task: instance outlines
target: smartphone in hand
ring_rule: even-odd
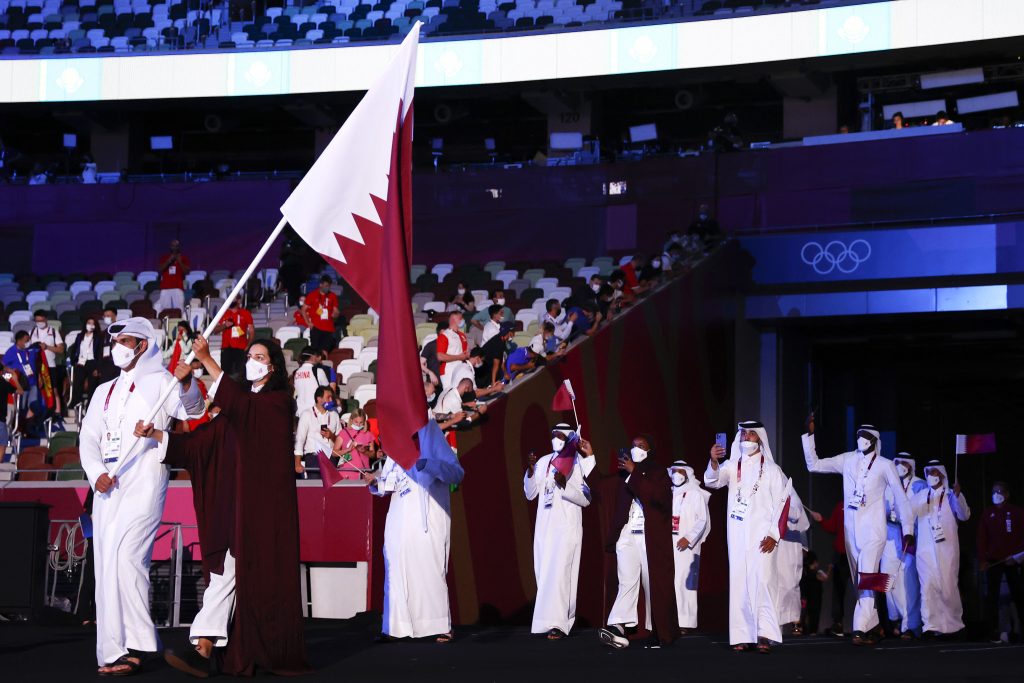
[[[724,449],[728,448],[727,447],[727,433],[717,433],[715,439],[716,445]]]

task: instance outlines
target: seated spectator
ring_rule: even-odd
[[[443,391],[439,399],[437,408],[435,412],[435,417],[439,422],[451,420],[453,416],[462,413],[465,418],[461,421],[450,425],[450,429],[461,429],[468,428],[476,420],[486,412],[486,406],[477,403],[472,379],[465,375],[456,384]]]
[[[464,313],[471,310],[475,312],[475,301],[472,295],[467,288],[464,282],[457,282],[455,294],[450,298],[447,310],[449,313],[457,310]]]
[[[542,324],[546,322],[551,323],[554,329],[554,337],[560,342],[567,341],[572,331],[572,322],[567,320],[567,316],[557,299],[548,299],[546,302],[546,312],[542,319]]]
[[[668,235],[662,248],[662,252],[666,253],[675,245],[681,244],[683,238],[681,232],[677,229],[673,229]]]
[[[502,289],[492,290],[490,301],[486,307],[474,314],[470,322],[474,327],[483,330],[487,322],[491,321],[490,307],[496,305],[500,306],[502,311],[502,315],[499,322],[508,322],[514,320],[514,313],[506,304],[505,292]]]
[[[307,346],[300,353],[300,366],[294,371],[292,379],[296,409],[296,415],[300,417],[303,412],[312,409],[315,403],[315,396],[319,387],[329,386],[329,379],[322,368],[317,368],[319,361],[319,355],[312,347]]]
[[[455,371],[459,368],[459,364],[464,364],[468,361],[469,355],[468,341],[464,331],[465,323],[461,310],[450,311],[448,328],[442,331],[437,337],[437,357],[440,362],[440,369],[439,374],[443,388],[449,388]]]
[[[514,335],[515,325],[510,322],[505,322],[500,326],[499,334],[489,340],[485,345],[474,350],[480,359],[476,372],[476,386],[491,387],[505,379],[505,359],[508,345]]]
[[[10,368],[0,362],[0,463],[6,462],[6,451],[10,438],[7,422],[9,402],[13,402],[13,397],[23,395],[23,390],[19,380],[19,375],[16,368]]]
[[[699,207],[698,216],[690,225],[688,229],[688,235],[697,237],[706,248],[713,246],[722,239],[722,233],[718,222],[710,213],[710,208],[708,204],[702,203]]]
[[[318,453],[330,454],[337,435],[341,427],[340,420],[336,410],[333,390],[327,386],[318,386],[314,393],[314,405],[300,412],[295,437],[294,453],[296,474],[311,479],[320,479]]]
[[[531,346],[525,346],[517,348],[508,355],[506,363],[506,381],[510,382],[517,378],[530,372],[537,367],[537,362],[539,357],[536,350]]]
[[[425,360],[427,368],[438,380],[439,385],[440,365],[440,361],[437,354],[437,341],[441,336],[444,331],[448,329],[449,324],[448,319],[437,322],[436,329],[436,338],[425,344],[422,349],[420,354],[421,358]]]
[[[902,111],[897,111],[892,115],[891,120],[891,124],[893,129],[902,129],[907,127],[904,121],[904,117]]]
[[[604,321],[611,320],[617,312],[621,309],[624,299],[620,297],[616,299],[616,290],[609,285],[605,284],[598,293],[597,310],[600,320]]]
[[[473,390],[475,398],[482,399],[502,391],[503,385],[500,381],[489,384],[478,384],[476,380],[477,373],[483,368],[484,360],[482,347],[477,347],[471,353],[468,363],[457,370],[453,382],[457,385],[463,378],[469,378],[473,384]]]
[[[538,354],[548,363],[552,362],[563,356],[567,345],[566,342],[558,340],[555,336],[555,326],[550,322],[545,321],[542,325],[539,333],[533,337],[530,344],[531,348],[539,349]]]
[[[102,321],[104,330],[117,320],[117,310],[108,306],[103,309],[102,314]]]
[[[428,414],[432,415],[435,408],[439,400],[439,396],[438,392],[439,384],[430,380],[428,376],[424,373],[424,387],[427,405],[428,407]]]
[[[569,338],[569,342],[581,336],[591,336],[598,330],[597,323],[597,313],[593,308],[587,307],[574,307],[568,311],[568,319],[572,324],[572,331]]]
[[[503,321],[503,307],[497,304],[493,304],[487,310],[489,319],[483,328],[481,339],[481,345],[485,344],[493,337],[499,333],[501,324]]]
[[[69,349],[68,354],[68,360],[72,368],[71,397],[69,403],[69,410],[74,408],[87,396],[91,398],[93,392],[98,385],[100,376],[99,365],[103,357],[104,341],[104,335],[101,331],[95,317],[87,317],[83,329]]]
[[[641,285],[649,288],[655,286],[660,282],[663,272],[663,264],[661,255],[660,254],[650,258],[639,272],[639,278]]]
[[[940,110],[936,115],[936,120],[931,124],[934,126],[938,126],[953,125],[954,122],[948,118],[948,116],[945,110]]]

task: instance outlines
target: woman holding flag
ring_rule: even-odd
[[[575,620],[576,600],[582,543],[582,510],[591,503],[591,492],[584,479],[594,467],[593,448],[565,423],[559,423],[551,431],[552,452],[537,459],[531,452],[524,478],[524,493],[528,500],[538,499],[534,544],[534,567],[537,586],[537,593],[531,632],[547,634],[548,640],[559,640],[569,633]]]

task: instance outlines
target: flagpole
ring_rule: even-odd
[[[250,278],[277,238],[282,232],[287,224],[287,218],[282,216],[279,222],[246,270],[238,280],[229,294],[203,332],[203,337],[208,339],[212,333]],[[178,383],[167,384],[144,424],[151,424]],[[113,475],[115,477],[120,473],[132,452],[139,442],[139,438],[135,437],[127,453],[121,460]],[[187,365],[194,359],[195,353],[193,349],[182,362]]]

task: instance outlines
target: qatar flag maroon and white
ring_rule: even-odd
[[[427,422],[427,413],[410,302],[409,281],[412,243],[411,168],[414,81],[420,24],[416,24],[400,46],[397,53],[280,210],[296,232],[334,267],[342,278],[380,315],[377,401],[382,444],[390,457],[407,470],[420,457],[415,435]]]

